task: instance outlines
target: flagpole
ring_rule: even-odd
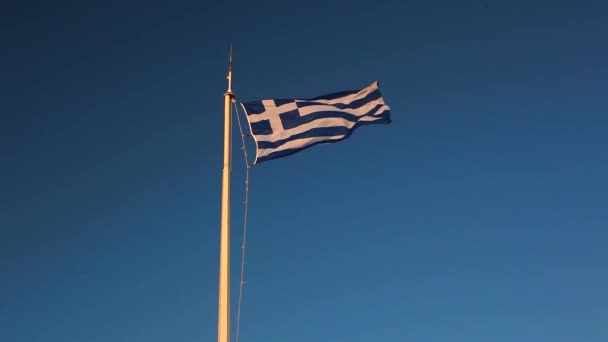
[[[234,97],[231,89],[232,75],[232,47],[230,48],[229,67],[227,78],[228,82],[228,87],[224,97],[224,156],[222,180],[222,192],[220,246],[219,296],[218,319],[218,342],[230,342],[230,274],[229,270],[230,266],[230,183],[231,161],[231,103]]]

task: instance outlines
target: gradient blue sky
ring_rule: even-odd
[[[434,341],[603,342],[608,340],[608,152],[608,43],[608,5],[601,1],[403,1],[343,2],[321,1],[171,2],[129,1],[77,2],[49,1],[6,5],[1,12],[1,74],[0,340],[10,342],[102,342],[216,341],[223,104],[228,47],[235,44],[234,90],[239,99],[306,97],[365,86],[377,79],[392,110],[392,125],[363,127],[345,142],[320,146],[252,168],[247,275],[241,342],[378,341]],[[237,294],[244,166],[235,134],[233,185],[233,294]]]

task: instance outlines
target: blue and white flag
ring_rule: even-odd
[[[385,104],[384,100],[379,90],[378,81],[363,89],[346,91],[324,95],[309,99],[279,99],[263,100],[241,103],[247,117],[252,135],[256,143],[256,159],[254,164],[292,154],[321,143],[328,143],[337,142],[348,138],[357,127],[369,124],[387,124],[391,122],[389,106]]]

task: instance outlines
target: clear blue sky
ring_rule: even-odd
[[[300,153],[252,168],[247,277],[241,342],[380,341],[434,341],[603,342],[608,341],[608,209],[607,64],[608,5],[600,1],[510,1],[234,2],[174,1],[161,4],[149,1],[53,2],[10,4],[2,10],[0,133],[0,340],[9,342],[105,342],[216,341],[223,107],[228,46],[235,44],[234,90],[239,99],[307,97],[365,86],[377,79],[392,111],[393,124],[363,127],[343,143],[316,146]],[[244,165],[235,134],[233,185],[233,301],[236,305],[240,251]]]

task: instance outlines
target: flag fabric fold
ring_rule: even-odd
[[[357,127],[370,124],[387,124],[391,122],[390,113],[390,108],[385,102],[379,90],[379,82],[375,81],[367,87],[362,89],[332,93],[308,99],[277,99],[261,100],[241,103],[246,115],[252,135],[256,143],[256,157],[254,164],[290,155],[318,144],[342,141],[350,136]]]

